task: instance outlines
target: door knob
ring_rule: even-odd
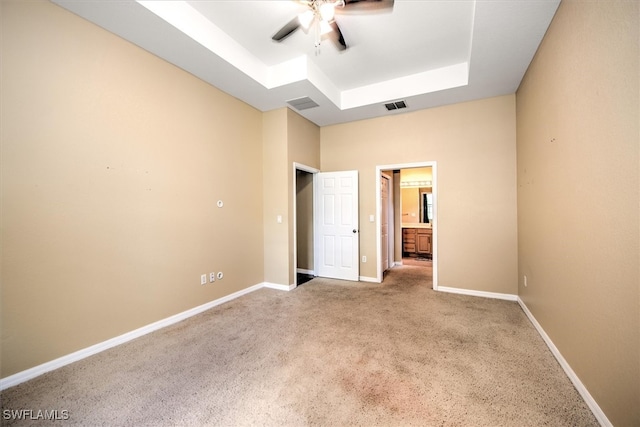
[[[357,233],[359,231],[355,229],[352,230],[353,233]]]

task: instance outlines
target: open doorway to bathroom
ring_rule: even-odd
[[[402,263],[420,266],[431,267],[433,252],[433,179],[432,168],[428,167],[400,169],[400,203],[402,238]]]
[[[435,162],[418,163],[378,166],[379,177],[377,181],[379,222],[378,252],[379,280],[383,281],[386,271],[397,266],[409,266],[422,269],[435,290],[437,287],[437,215],[436,166]],[[384,218],[391,218],[387,228]],[[384,188],[388,185],[389,189]]]

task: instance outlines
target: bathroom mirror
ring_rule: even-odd
[[[433,196],[430,187],[410,187],[401,189],[402,205],[402,222],[406,224],[417,223],[429,223],[433,222]]]

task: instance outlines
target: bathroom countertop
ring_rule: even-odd
[[[431,229],[431,223],[402,223],[402,228],[426,228]]]

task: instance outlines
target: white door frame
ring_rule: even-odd
[[[433,289],[438,290],[438,274],[437,250],[438,246],[437,233],[437,228],[439,224],[437,220],[437,161],[426,161],[428,162],[405,163],[401,164],[381,165],[376,166],[376,210],[377,214],[376,223],[376,242],[377,282],[381,283],[383,278],[381,254],[381,172],[387,170],[408,169],[413,168],[432,167],[432,183],[433,205],[433,218],[434,220],[432,228],[432,251],[433,273]]]
[[[314,186],[315,191],[315,176],[320,170],[297,162],[293,162],[293,267],[292,265],[294,282],[295,286],[298,286],[297,279],[297,199],[297,176],[296,171],[299,170],[313,174]],[[315,226],[314,228],[313,238],[315,246]],[[314,272],[315,270],[315,254],[314,256]]]
[[[393,211],[390,207],[393,203],[393,177],[383,172],[382,171],[380,180],[383,178],[388,180],[387,197],[387,206],[382,206],[381,203],[380,219],[385,209],[387,212],[387,247],[386,249],[387,253],[388,269],[392,268],[395,261],[395,250],[391,252],[391,248],[395,249],[395,245],[393,241],[395,233],[395,221]],[[383,262],[382,257],[382,240],[380,247],[381,251],[381,262]],[[383,265],[382,270],[383,275],[385,270]],[[382,233],[382,226],[381,231]]]

